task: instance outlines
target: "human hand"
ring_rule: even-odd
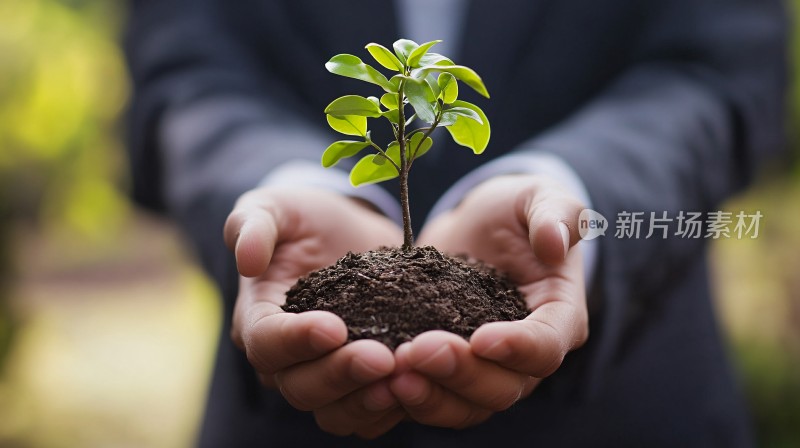
[[[436,218],[424,228],[418,243],[434,245],[444,252],[464,253],[493,265],[510,276],[522,293],[531,314],[522,321],[489,323],[478,328],[468,342],[453,334],[442,331],[427,332],[396,349],[397,372],[390,382],[391,390],[413,420],[429,425],[460,428],[480,423],[497,411],[503,410],[530,393],[542,378],[552,374],[560,365],[566,353],[582,345],[588,337],[588,320],[580,250],[571,247],[579,241],[577,222],[582,205],[552,181],[536,176],[516,175],[499,177],[479,185],[454,209]]]
[[[375,437],[394,427],[405,415],[388,388],[388,377],[395,369],[394,355],[386,346],[375,341],[361,340],[345,345],[348,329],[339,317],[329,312],[315,311],[298,314],[284,312],[280,307],[285,301],[285,292],[303,275],[333,263],[348,251],[362,252],[384,245],[401,244],[402,232],[394,223],[355,200],[336,194],[319,190],[293,190],[260,188],[242,195],[224,226],[225,242],[234,253],[240,275],[240,287],[233,315],[232,340],[244,351],[264,384],[270,387],[277,387],[289,403],[300,410],[312,411],[321,429],[340,435],[355,434],[368,438]]]

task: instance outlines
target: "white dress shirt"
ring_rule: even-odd
[[[496,159],[469,173],[453,185],[437,202],[429,215],[428,220],[455,207],[471,189],[480,183],[493,177],[506,174],[535,174],[554,178],[591,209],[590,198],[583,182],[571,167],[561,159],[553,155],[542,153],[538,154],[513,152]],[[436,46],[436,51],[446,55],[457,61],[469,0],[396,0],[395,5],[398,27],[404,37],[420,43],[438,39],[443,41]],[[382,188],[374,184],[356,188],[351,186],[347,173],[340,170],[326,169],[320,165],[304,160],[299,160],[286,163],[274,169],[264,179],[261,185],[302,186],[311,186],[323,188],[368,201],[397,223],[402,223],[401,209],[396,199]],[[593,240],[580,242],[584,255],[584,270],[587,288],[591,283],[597,258],[597,241]]]

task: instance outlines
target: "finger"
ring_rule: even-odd
[[[457,335],[443,331],[431,331],[416,337],[411,344],[406,356],[412,369],[423,374],[448,390],[470,402],[493,411],[505,410],[515,403],[522,395],[529,380],[529,376],[504,368],[493,362],[477,357],[473,354],[469,343]]]
[[[553,301],[540,306],[524,320],[511,322],[496,322],[483,325],[474,332],[470,340],[472,350],[476,355],[494,361],[503,366],[534,377],[543,378],[553,373],[560,365],[567,352],[582,345],[588,337],[588,326],[584,308],[569,302]]]
[[[459,223],[451,209],[440,214],[430,221],[425,224],[417,238],[416,244],[419,246],[433,245],[442,250],[449,250],[453,243],[454,235],[452,229]],[[459,241],[458,242],[463,244],[463,242]],[[459,240],[459,238],[454,239]]]
[[[260,382],[265,388],[272,389],[276,389],[279,387],[276,383],[273,375],[268,375],[257,372],[257,376]]]
[[[270,315],[284,313],[281,306],[285,301],[285,294],[290,286],[283,281],[268,281],[244,277],[240,277],[239,294],[236,300],[232,317],[231,336],[234,342],[241,350],[245,350],[244,338],[248,336],[244,333],[252,333],[256,323]]]
[[[578,229],[578,217],[584,206],[579,202],[556,188],[531,188],[523,190],[517,203],[518,216],[528,229],[530,244],[537,258],[547,264],[558,264],[564,261],[570,248],[580,240]]]
[[[408,361],[408,353],[411,348],[411,344],[412,343],[408,342],[403,343],[395,349],[395,359],[396,363],[395,370],[395,374],[399,374],[404,373],[412,369]]]
[[[286,313],[274,304],[262,302],[252,307],[254,316],[243,324],[242,339],[248,359],[255,369],[262,374],[270,375],[293,365],[318,358],[343,345],[347,338],[347,330],[345,324],[338,316],[326,311],[311,311],[298,314]]]
[[[338,400],[314,411],[315,418],[319,427],[325,431],[337,435],[349,435],[368,428],[381,420],[399,406],[397,401],[389,389],[388,381],[379,381],[370,385],[357,390]]]
[[[392,378],[390,385],[391,390],[411,418],[420,423],[433,426],[452,428],[464,428],[481,422],[491,417],[492,411],[475,405],[467,401],[463,398],[450,392],[416,372],[410,371]]]
[[[251,200],[243,198],[225,222],[224,235],[226,245],[234,252],[238,269],[241,275],[248,277],[255,277],[266,271],[270,261],[279,237],[279,219],[277,207],[260,206],[250,205]]]
[[[292,405],[301,410],[315,410],[332,403],[360,388],[388,376],[393,372],[395,364],[393,355],[385,345],[373,340],[360,340],[346,345],[322,358],[295,365],[276,373],[275,379],[283,395]]]
[[[355,432],[356,435],[364,439],[373,439],[387,432],[407,417],[407,414],[405,410],[401,408],[396,408],[390,411],[379,420],[371,424],[361,428]]]

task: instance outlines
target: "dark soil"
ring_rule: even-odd
[[[516,287],[493,269],[479,262],[444,255],[433,247],[428,246],[404,251],[399,248],[384,248],[362,254],[349,253],[331,266],[314,272],[299,280],[287,293],[287,302],[283,307],[284,311],[297,313],[312,310],[323,310],[333,312],[342,318],[348,327],[349,340],[376,339],[392,349],[426,331],[438,329],[445,330],[467,338],[481,325],[488,322],[518,320],[525,318],[529,313]]]

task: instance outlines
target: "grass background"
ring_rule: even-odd
[[[219,306],[215,289],[193,262],[180,237],[169,223],[136,210],[126,197],[128,182],[126,161],[120,139],[120,119],[130,93],[118,42],[125,16],[122,2],[107,0],[0,0],[0,446],[35,447],[178,447],[192,445],[208,383],[218,326]],[[764,216],[758,240],[719,240],[712,245],[711,257],[719,314],[752,409],[762,447],[791,447],[800,445],[800,234],[800,169],[796,163],[772,169],[749,190],[726,204],[726,210],[760,210]],[[794,136],[800,103],[796,89],[791,93],[792,119],[788,129]],[[793,152],[797,155],[800,139],[793,137]],[[798,45],[793,45],[793,58],[799,61]],[[795,15],[800,0],[791,1]]]

